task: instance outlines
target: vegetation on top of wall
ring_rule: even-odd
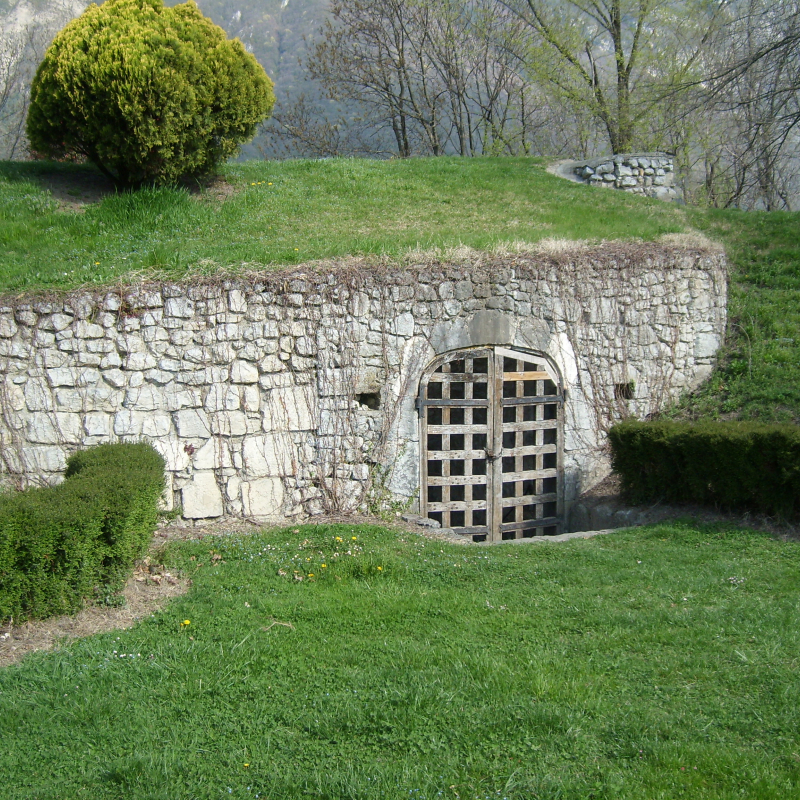
[[[148,443],[103,444],[74,454],[68,460],[64,483],[54,486],[0,494],[0,622],[13,618],[17,623],[28,618],[38,618],[76,611],[87,597],[102,600],[112,595],[123,585],[136,559],[145,551],[156,525],[158,502],[164,487],[164,460]]]
[[[0,290],[73,287],[86,283],[104,283],[158,270],[176,278],[188,271],[296,264],[315,259],[362,254],[399,255],[413,249],[467,245],[481,250],[516,240],[534,242],[547,237],[574,239],[650,239],[687,229],[683,212],[672,206],[628,197],[623,193],[594,191],[549,175],[540,161],[523,158],[493,159],[444,158],[383,161],[336,159],[324,161],[253,162],[229,165],[224,170],[225,181],[195,194],[184,188],[147,189],[134,193],[99,192],[101,176],[88,166],[4,162],[0,166],[0,241],[4,253],[0,265]],[[83,204],[81,194],[84,190],[99,202]]]
[[[240,144],[253,138],[257,125],[267,117],[275,101],[271,82],[262,67],[237,39],[228,40],[223,30],[201,14],[193,2],[165,8],[161,0],[107,0],[100,6],[93,4],[78,18],[65,26],[48,49],[32,83],[27,132],[33,149],[51,158],[88,159],[120,188],[150,183],[169,184],[184,176],[206,175],[237,152]]]

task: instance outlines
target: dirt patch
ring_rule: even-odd
[[[50,649],[62,643],[104,632],[129,628],[139,620],[164,607],[168,601],[187,592],[191,584],[189,579],[173,574],[147,557],[138,564],[122,593],[126,603],[122,607],[91,606],[72,616],[55,617],[45,620],[28,622],[19,626],[9,625],[0,628],[0,668],[19,661],[31,652]]]
[[[110,180],[100,173],[78,171],[66,173],[54,171],[39,173],[33,178],[43,189],[47,190],[58,203],[60,210],[75,213],[82,213],[87,205],[98,203],[106,196],[116,192],[114,185]]]
[[[99,172],[83,171],[76,171],[68,173],[55,171],[51,172],[44,171],[31,178],[51,194],[58,204],[59,210],[70,213],[83,213],[88,206],[98,203],[107,196],[114,194],[118,191],[113,182]],[[182,180],[178,185],[189,193],[194,199],[218,202],[223,202],[237,193],[238,189],[220,176],[212,176],[207,178]]]
[[[212,177],[200,180],[187,181],[182,184],[190,193],[194,198],[222,202],[238,193],[239,189],[220,176],[212,176]]]

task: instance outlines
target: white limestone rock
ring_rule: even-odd
[[[283,509],[285,494],[283,483],[280,478],[272,477],[267,477],[256,480],[241,482],[241,491],[244,516],[265,520],[280,520],[283,515]]]
[[[211,431],[208,416],[203,410],[191,408],[179,411],[174,415],[176,427],[178,434],[181,438],[190,438],[194,439],[199,438],[206,439],[211,436]]]
[[[250,436],[245,439],[242,452],[244,469],[248,477],[277,477],[291,474],[291,461],[292,443],[289,438],[279,435],[268,434],[263,435]]]
[[[181,490],[182,499],[183,517],[190,519],[204,519],[222,516],[224,510],[222,497],[214,472],[198,472],[193,475],[190,483]]]

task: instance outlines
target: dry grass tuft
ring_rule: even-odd
[[[702,251],[712,253],[719,253],[724,251],[723,245],[710,239],[700,232],[695,230],[691,230],[684,233],[670,233],[662,235],[659,240],[664,245]]]

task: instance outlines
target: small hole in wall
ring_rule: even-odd
[[[377,392],[371,392],[367,393],[361,393],[356,395],[356,399],[359,404],[373,410],[379,409],[380,405],[380,394]]]
[[[614,384],[614,398],[617,400],[630,400],[634,398],[635,385],[634,382],[629,382],[625,383]]]

